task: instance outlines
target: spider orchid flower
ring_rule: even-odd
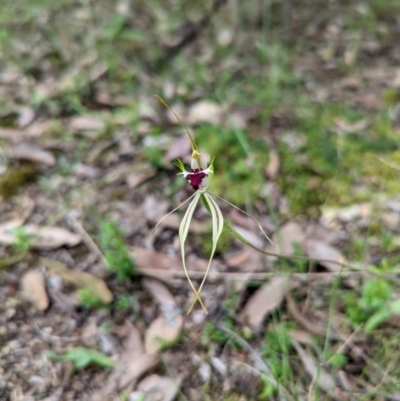
[[[186,276],[191,288],[195,295],[187,313],[190,313],[197,301],[198,301],[206,314],[209,314],[200,296],[202,290],[205,282],[216,250],[217,244],[224,227],[224,219],[221,211],[213,196],[221,200],[250,217],[257,222],[260,229],[266,238],[269,239],[263,230],[260,224],[255,218],[231,203],[211,192],[208,189],[214,173],[214,157],[208,167],[203,159],[191,134],[185,125],[170,107],[160,97],[156,96],[164,106],[170,110],[185,129],[191,143],[192,151],[191,167],[190,171],[186,171],[184,164],[179,158],[173,162],[181,171],[178,175],[183,175],[195,191],[189,198],[162,218],[156,225],[153,230],[153,234],[161,222],[168,216],[190,201],[191,201],[184,215],[179,228],[179,238],[181,250],[183,268]],[[200,199],[211,215],[212,221],[212,249],[205,274],[198,290],[197,291],[190,277],[186,267],[185,256],[185,243],[194,212]]]

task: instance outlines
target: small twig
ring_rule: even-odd
[[[67,217],[69,221],[69,222],[75,231],[81,236],[83,241],[89,250],[95,255],[104,263],[105,263],[105,258],[103,254],[97,245],[78,220],[74,217],[72,213],[69,213]]]
[[[305,273],[262,272],[256,273],[224,272],[212,271],[209,274],[209,279],[219,280],[223,279],[232,281],[249,280],[264,280],[278,276],[287,276],[296,279],[306,281],[316,280],[324,278],[329,278],[330,279],[338,276],[345,277],[374,275],[374,273],[369,271],[347,271],[312,273],[307,272]],[[162,277],[167,278],[182,278],[186,276],[183,270],[169,270],[157,268],[146,268],[138,267],[138,272],[144,275],[158,278]],[[191,277],[196,278],[203,278],[204,274],[204,271],[195,270],[190,272]],[[379,276],[393,281],[397,278],[392,275],[385,275]]]

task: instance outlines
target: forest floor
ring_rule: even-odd
[[[159,401],[334,400],[400,400],[400,40],[400,4],[397,0],[333,1],[251,1],[218,0],[202,3],[167,0],[139,1],[7,0],[0,10],[0,207],[0,400],[99,400]],[[179,157],[189,167],[191,159],[191,143],[176,117],[153,96],[160,95],[189,128],[207,158],[215,156],[215,176],[209,189],[236,207],[215,197],[225,219],[253,248],[223,230],[201,295],[209,314],[198,305],[187,315],[194,294],[183,271],[178,233],[186,205],[164,219],[152,236],[156,223],[194,193],[172,162]],[[200,202],[193,216],[185,246],[187,268],[195,286],[200,286],[213,245],[211,216]],[[247,213],[255,217],[274,244],[270,243]]]

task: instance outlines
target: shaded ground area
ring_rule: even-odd
[[[331,2],[249,1],[218,0],[202,5],[187,1],[6,1],[0,12],[0,224],[0,400],[241,400],[400,400],[398,329],[399,325],[400,173],[400,6],[398,1]],[[215,156],[215,175],[210,190],[257,218],[274,245],[262,235],[256,222],[233,206],[215,197],[227,222],[243,237],[241,242],[226,229],[222,233],[202,295],[208,315],[198,306],[187,316],[193,295],[182,268],[178,233],[185,206],[163,220],[153,236],[151,232],[159,219],[186,200],[194,192],[172,164],[179,157],[189,166],[191,149],[186,133],[174,116],[153,95],[160,94],[194,133],[198,146],[208,157]],[[211,216],[200,204],[195,212],[185,247],[187,268],[197,288],[203,278],[213,246]]]

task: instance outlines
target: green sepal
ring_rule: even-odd
[[[173,159],[173,164],[180,170],[183,172],[187,171],[185,169],[184,163],[179,159],[175,159],[174,161]]]

